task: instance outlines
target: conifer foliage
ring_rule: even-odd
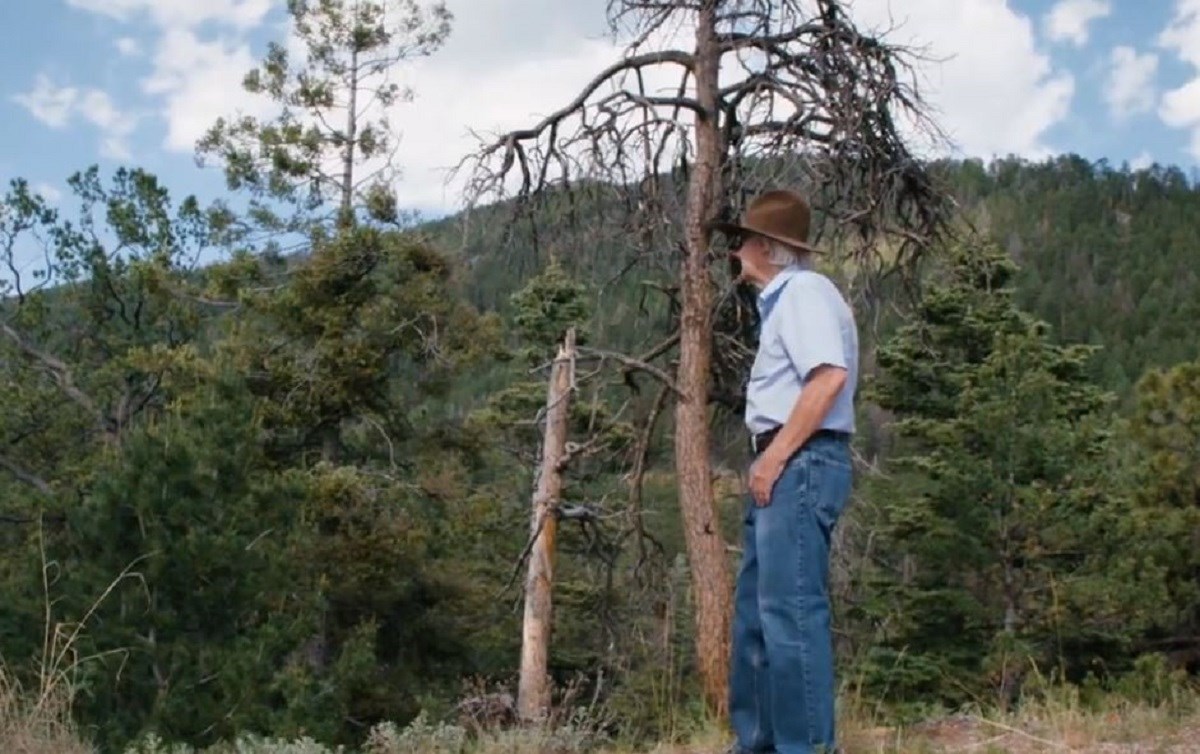
[[[1053,344],[1044,325],[1014,307],[1010,285],[1014,268],[1005,256],[984,243],[958,247],[944,271],[928,285],[914,318],[878,349],[880,373],[873,389],[875,400],[895,417],[890,475],[873,486],[876,542],[874,564],[866,571],[871,596],[860,608],[878,630],[869,651],[873,682],[899,696],[928,693],[959,701],[991,683],[1006,694],[1017,690],[1020,677],[1034,666],[1055,666],[1070,636],[1087,628],[1066,612],[1071,585],[1086,567],[1088,513],[1097,496],[1106,437],[1102,411],[1108,399],[1085,375],[1091,349]]]

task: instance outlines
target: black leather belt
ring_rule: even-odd
[[[768,447],[781,428],[778,427],[750,436],[750,448],[753,455],[757,456]],[[851,434],[847,432],[828,429],[820,429],[811,435],[805,444],[819,438],[829,438],[848,442],[851,438]]]

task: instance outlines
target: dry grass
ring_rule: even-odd
[[[1082,704],[1074,691],[1064,691],[1011,713],[970,711],[936,717],[908,727],[889,726],[852,707],[844,710],[840,724],[842,750],[847,754],[1065,754],[1200,754],[1200,694],[1183,690],[1166,705],[1158,706],[1131,703],[1117,699],[1091,707]],[[710,728],[685,745],[661,745],[644,754],[721,754],[729,744],[727,735]]]
[[[1011,716],[1001,715],[961,714],[926,722],[907,729],[861,728],[849,731],[845,743],[848,752],[884,754],[940,754],[952,752],[980,752],[984,754],[1041,754],[1045,752],[1094,752],[1098,754],[1193,754],[1200,751],[1200,715],[1183,717],[1157,709],[1131,707],[1123,714],[1046,713],[1040,710]]]
[[[0,751],[4,754],[94,754],[94,749],[77,736],[70,718],[69,699],[58,693],[31,695],[24,694],[18,683],[0,667]]]
[[[870,717],[850,711],[844,727],[850,751],[937,754],[944,752],[969,752],[1027,754],[1043,752],[1105,752],[1109,753],[1158,752],[1166,754],[1200,753],[1200,693],[1180,675],[1170,675],[1150,662],[1146,667],[1154,677],[1154,692],[1148,698],[1158,699],[1158,703],[1131,702],[1127,696],[1090,694],[1090,702],[1085,702],[1080,688],[1072,686],[1044,686],[1039,695],[1010,710],[986,710],[980,707],[929,719],[917,725],[899,728],[869,724]]]
[[[101,605],[124,580],[141,578],[134,568],[145,556],[132,562],[109,584],[78,621],[64,622],[56,619],[52,609],[54,602],[50,594],[52,572],[58,567],[47,559],[43,530],[38,522],[38,546],[41,564],[44,605],[44,630],[41,655],[33,688],[24,688],[14,673],[0,660],[0,754],[95,754],[96,749],[79,735],[71,715],[71,705],[74,694],[73,680],[75,672],[82,663],[119,651],[80,657],[79,643],[83,631]]]
[[[1160,705],[1135,704],[1116,697],[1085,705],[1076,689],[1051,689],[1040,699],[1011,712],[960,711],[903,727],[888,726],[867,706],[852,698],[843,700],[840,727],[844,754],[948,754],[952,752],[995,754],[1091,753],[1098,754],[1200,754],[1200,694],[1181,685],[1171,688]],[[493,730],[471,741],[462,727],[427,723],[421,718],[403,729],[381,725],[365,748],[363,754],[584,754],[601,751],[611,754],[632,754],[629,749],[601,749],[585,721],[565,720],[552,731]],[[24,691],[0,665],[0,754],[97,754],[79,735],[71,722],[69,685],[62,683]],[[309,741],[286,742],[247,738],[209,750],[210,754],[334,754],[338,751]],[[721,754],[730,741],[720,726],[710,725],[702,727],[686,745],[667,744],[640,750],[637,754]],[[193,751],[154,742],[134,750],[157,753]]]
[[[1011,714],[967,712],[941,717],[903,728],[879,725],[852,710],[843,716],[842,737],[845,754],[947,754],[954,752],[985,754],[1038,754],[1054,752],[1109,754],[1200,754],[1200,698],[1189,697],[1158,708],[1115,701],[1089,710],[1068,693],[1059,698],[1031,705]],[[95,754],[95,750],[77,737],[70,722],[65,699],[28,701],[8,676],[0,674],[0,754]],[[462,738],[440,736],[437,727],[384,734],[367,747],[368,751],[404,754],[469,751],[475,754],[573,754],[595,749],[567,735],[537,736],[528,731],[507,731],[464,745]],[[699,732],[687,745],[660,745],[639,754],[718,754],[724,751],[729,739],[714,725]],[[284,743],[243,740],[235,751],[267,754],[332,751],[311,742]],[[609,754],[628,754],[628,750],[609,750]],[[150,747],[155,751],[169,751],[169,747]]]

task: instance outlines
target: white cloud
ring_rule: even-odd
[[[1175,12],[1172,20],[1159,37],[1159,43],[1165,48],[1175,51],[1183,61],[1200,68],[1200,0],[1175,0]]]
[[[114,44],[120,54],[125,57],[138,57],[142,54],[141,45],[136,39],[129,37],[121,37],[116,40]]]
[[[395,158],[404,175],[397,187],[403,207],[448,208],[459,203],[460,186],[445,186],[446,173],[477,145],[469,130],[489,131],[521,127],[570,99],[595,71],[617,59],[621,49],[596,35],[604,26],[603,6],[550,0],[450,0],[451,10],[458,14],[447,46],[431,58],[412,62],[397,77],[414,88],[415,102],[397,104],[388,116],[400,135]],[[217,117],[243,113],[262,117],[274,111],[274,105],[241,89],[242,78],[257,62],[246,43],[232,34],[206,42],[194,30],[166,29],[154,55],[154,72],[141,82],[144,92],[163,99],[167,126],[166,149],[188,153]],[[288,44],[293,55],[301,53],[293,37]],[[286,27],[276,33],[277,40],[287,33]]]
[[[396,189],[402,206],[449,209],[460,205],[463,175],[448,186],[448,172],[479,145],[469,130],[475,130],[482,136],[532,125],[554,109],[568,103],[597,71],[617,59],[618,51],[605,42],[580,42],[573,51],[538,60],[514,61],[509,64],[472,72],[441,67],[436,58],[414,67],[411,77],[416,93],[415,102],[397,107],[389,117],[400,133],[396,159],[404,174]],[[484,93],[475,97],[471,91]]]
[[[446,186],[444,169],[454,166],[477,145],[467,132],[471,128],[486,132],[526,126],[569,101],[600,68],[617,59],[621,49],[594,34],[603,27],[602,8],[553,0],[475,0],[462,13],[446,50],[410,70],[406,78],[416,92],[416,101],[398,108],[393,117],[403,136],[397,156],[405,175],[397,188],[402,205],[449,210],[460,202],[461,177]],[[923,94],[938,109],[937,119],[963,154],[986,157],[1013,153],[1038,157],[1051,153],[1045,133],[1068,114],[1075,83],[1069,72],[1055,69],[1049,56],[1038,50],[1032,21],[1011,9],[1005,0],[857,0],[851,8],[855,20],[870,28],[901,27],[890,36],[896,42],[918,44],[939,61],[923,67]],[[519,16],[521,24],[505,19]]]
[[[149,18],[159,29],[152,61],[152,71],[141,81],[143,91],[161,101],[160,114],[166,124],[165,149],[191,153],[197,140],[220,115],[233,115],[239,108],[254,113],[262,112],[262,105],[242,91],[241,80],[256,63],[244,36],[262,24],[278,0],[66,0],[74,7],[124,22]],[[141,46],[134,38],[126,37],[116,42],[121,53],[128,56],[141,55]]]
[[[168,29],[160,39],[154,61],[154,72],[141,82],[144,92],[163,98],[163,113],[167,126],[165,147],[171,151],[192,152],[198,140],[218,117],[242,111],[248,114],[261,115],[269,111],[267,103],[262,99],[248,94],[241,87],[243,77],[256,63],[247,45],[225,39],[204,42],[193,31],[182,29]]]
[[[101,151],[102,156],[118,160],[127,160],[132,156],[127,142],[136,125],[136,118],[117,109],[106,92],[92,89],[85,92],[78,102],[77,109],[79,115],[97,127],[102,134]]]
[[[15,96],[14,100],[23,106],[37,119],[52,128],[61,129],[77,118],[93,124],[101,135],[100,151],[103,157],[115,159],[129,159],[128,139],[136,127],[137,119],[133,115],[119,110],[106,92],[96,89],[80,89],[68,85],[58,86],[44,72],[36,77],[33,89],[28,93]]]
[[[1135,171],[1143,170],[1150,167],[1153,163],[1153,157],[1148,151],[1144,150],[1130,161],[1130,168]]]
[[[1165,92],[1159,106],[1159,115],[1165,124],[1175,128],[1192,130],[1189,150],[1194,157],[1200,158],[1200,0],[1176,0],[1174,17],[1157,41],[1162,47],[1175,53],[1179,59],[1193,67],[1193,77],[1180,87]]]
[[[398,105],[390,115],[401,136],[396,158],[404,173],[397,189],[403,206],[443,210],[459,205],[462,179],[446,186],[446,172],[477,146],[470,130],[486,133],[528,125],[568,102],[600,68],[619,58],[622,49],[605,37],[604,3],[557,0],[447,0],[457,18],[446,48],[403,69],[401,79],[415,90],[415,101]],[[1055,68],[1049,56],[1038,48],[1032,20],[1012,9],[1008,0],[856,0],[850,11],[864,25],[883,29],[902,24],[890,37],[897,42],[918,42],[938,61],[922,66],[923,95],[938,108],[938,120],[964,154],[983,157],[1013,153],[1037,157],[1050,153],[1046,132],[1068,114],[1075,82],[1068,72]],[[142,82],[144,92],[161,101],[168,149],[190,153],[196,140],[217,117],[243,110],[255,115],[270,112],[265,104],[242,91],[241,78],[257,62],[246,41],[247,31],[266,19],[271,2],[260,0],[69,0],[73,5],[127,20],[149,13],[162,29],[151,58],[153,70]]]
[[[53,185],[46,182],[40,182],[32,186],[35,193],[39,195],[50,204],[56,204],[62,199],[63,195],[61,191]]]
[[[271,9],[272,0],[67,0],[68,4],[77,8],[106,16],[122,22],[148,17],[160,26],[190,28],[211,22],[241,29],[252,29],[260,24]]]
[[[1158,69],[1158,56],[1152,53],[1140,54],[1129,46],[1119,46],[1113,49],[1110,59],[1111,66],[1105,96],[1107,102],[1113,115],[1119,118],[1152,110],[1156,99],[1155,77]]]
[[[457,14],[453,31],[444,49],[428,59],[411,64],[404,72],[404,80],[414,88],[415,101],[397,106],[388,116],[400,135],[395,158],[403,173],[396,189],[401,205],[429,210],[451,210],[461,205],[465,174],[448,183],[449,172],[480,145],[472,130],[481,137],[534,124],[544,116],[570,102],[596,73],[620,58],[623,49],[602,34],[605,27],[604,4],[545,0],[451,0],[449,7]],[[651,90],[679,80],[675,72],[648,72],[647,87]],[[675,27],[664,31],[665,38],[682,37],[687,31]],[[683,38],[670,41],[687,44]]]
[[[1052,152],[1045,140],[1047,131],[1067,116],[1074,91],[1074,77],[1067,71],[1055,68],[1049,55],[1038,49],[1031,20],[1010,8],[1007,0],[857,0],[851,13],[855,20],[868,28],[893,29],[887,36],[894,42],[921,48],[933,60],[922,67],[923,96],[936,108],[935,117],[962,154],[985,157],[1014,154],[1036,157]]]
[[[78,96],[78,90],[69,86],[57,86],[46,74],[40,74],[36,77],[34,87],[29,93],[14,95],[13,100],[27,109],[36,119],[53,128],[61,128],[66,125]]]
[[[1111,4],[1106,0],[1060,0],[1045,17],[1046,35],[1054,42],[1069,42],[1078,47],[1086,44],[1089,34],[1089,26],[1094,22],[1111,14]]]

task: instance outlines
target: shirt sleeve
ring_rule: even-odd
[[[831,297],[818,286],[807,281],[793,280],[784,292],[779,307],[779,334],[786,354],[799,373],[802,380],[806,380],[812,371],[822,365],[844,368],[848,367],[842,340],[841,325]]]

